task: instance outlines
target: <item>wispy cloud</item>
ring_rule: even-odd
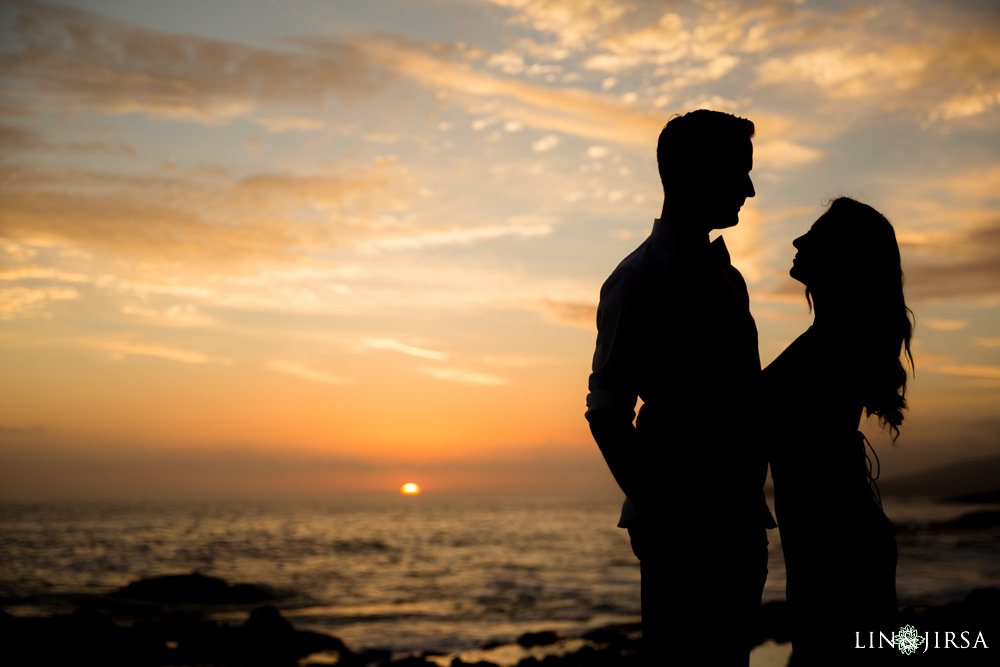
[[[962,364],[944,364],[933,369],[936,372],[940,374],[993,379],[1000,379],[1000,366],[982,365]]]
[[[63,112],[93,110],[109,113],[139,112],[215,124],[256,113],[260,106],[323,108],[327,95],[340,94],[344,100],[356,99],[380,87],[386,75],[373,73],[351,44],[332,44],[327,58],[319,58],[306,54],[267,50],[224,41],[150,30],[112,20],[90,12],[51,5],[12,2],[11,48],[0,59],[0,78],[34,92],[31,104]],[[292,129],[288,122],[271,121],[272,128]]]
[[[254,121],[266,128],[269,132],[276,133],[282,133],[290,131],[310,131],[319,129],[325,127],[325,122],[319,119],[297,116],[284,115],[282,116],[276,116],[258,117]]]
[[[176,304],[163,308],[154,308],[146,306],[131,304],[127,304],[121,307],[121,312],[159,326],[176,327],[202,327],[209,326],[215,323],[214,319],[206,315],[195,306],[191,304]]]
[[[335,386],[350,385],[357,381],[353,379],[332,374],[325,371],[316,369],[295,361],[279,360],[274,360],[265,364],[265,368],[272,371],[288,374],[303,379],[311,381]]]
[[[421,372],[431,377],[442,380],[451,381],[480,386],[500,386],[508,383],[507,379],[500,376],[468,370],[460,368],[444,367],[422,367]]]
[[[50,314],[44,309],[49,302],[79,299],[80,294],[75,288],[54,286],[32,287],[17,286],[0,290],[0,320],[11,320],[21,318],[46,317]]]
[[[556,147],[560,142],[559,136],[551,135],[546,135],[546,136],[538,140],[532,144],[531,149],[535,152],[546,152]]]
[[[541,299],[526,306],[543,314],[552,322],[596,330],[596,317],[597,305],[593,303],[570,302],[551,299]]]
[[[966,328],[970,321],[966,319],[951,319],[927,318],[921,320],[921,324],[935,330],[946,331],[956,331]]]
[[[230,365],[231,361],[225,358],[215,357],[195,351],[182,349],[161,345],[108,340],[89,340],[80,342],[85,346],[108,351],[115,358],[119,359],[125,356],[146,356],[153,357],[190,364],[207,364]]]
[[[417,196],[394,163],[385,163],[307,174],[277,173],[237,177],[226,171],[172,168],[169,173],[154,175],[121,175],[88,170],[33,166],[0,167],[0,174],[8,183],[0,193],[0,208],[4,209],[3,234],[11,240],[46,240],[143,256],[148,261],[175,262],[182,257],[185,263],[213,262],[216,266],[262,260],[287,261],[314,247],[342,248],[376,233],[370,221],[376,211],[394,211]]]
[[[906,273],[908,291],[921,298],[940,298],[944,297],[971,298],[1000,294],[1000,219],[987,224],[933,234],[916,242],[910,241],[907,249],[917,253]]]
[[[362,250],[388,250],[392,251],[415,250],[454,245],[464,245],[506,237],[521,238],[538,238],[550,235],[554,227],[546,222],[536,224],[518,224],[436,228],[429,228],[394,231],[384,231],[382,236],[361,243]]]
[[[366,338],[361,341],[362,346],[371,349],[386,350],[390,350],[417,357],[435,360],[444,360],[449,357],[446,353],[406,344],[391,338]]]

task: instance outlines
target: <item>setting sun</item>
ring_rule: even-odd
[[[402,485],[400,492],[405,495],[416,495],[421,493],[421,487],[415,483],[409,482]]]

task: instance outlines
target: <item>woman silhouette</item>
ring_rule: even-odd
[[[884,664],[890,650],[857,650],[859,636],[867,647],[870,633],[898,631],[895,586],[896,547],[893,527],[883,513],[865,437],[858,429],[862,413],[876,415],[895,443],[903,417],[907,374],[901,355],[910,363],[911,313],[904,301],[899,250],[891,223],[873,208],[848,198],[839,198],[793,245],[798,250],[789,275],[806,285],[806,298],[815,313],[813,325],[763,371],[764,398],[778,411],[785,427],[771,442],[769,456],[774,485],[775,507],[787,572],[786,593],[792,621],[793,658],[790,666],[862,664],[868,659]]]

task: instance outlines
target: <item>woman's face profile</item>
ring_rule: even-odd
[[[797,250],[789,275],[808,287],[813,289],[836,270],[835,264],[837,243],[831,228],[833,222],[826,213],[815,222],[807,233],[795,239],[792,244]]]

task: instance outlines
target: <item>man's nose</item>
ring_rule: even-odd
[[[747,192],[746,197],[750,198],[755,196],[755,189],[751,178],[748,175],[747,180]]]

